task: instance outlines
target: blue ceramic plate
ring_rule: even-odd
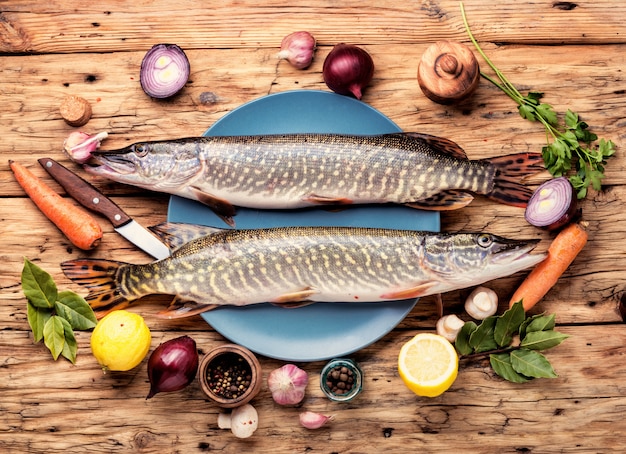
[[[218,332],[233,342],[240,344],[261,355],[287,361],[318,361],[349,354],[371,344],[389,332],[410,312],[416,301],[412,300],[378,303],[317,303],[297,309],[282,309],[269,304],[259,304],[247,307],[226,307],[203,313],[202,317]],[[385,116],[361,101],[329,92],[307,90],[284,92],[264,97],[248,103],[230,112],[212,126],[204,135],[235,135],[304,132],[368,134],[399,132],[399,128]],[[318,208],[282,211],[238,208],[234,219],[238,228],[257,228],[279,226],[319,225],[357,226],[436,231],[440,230],[440,217],[438,212],[426,212],[400,206],[368,206],[352,207],[336,212]],[[174,196],[169,200],[168,221],[193,223],[227,228],[223,221],[201,203]]]

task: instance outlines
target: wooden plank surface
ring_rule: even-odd
[[[26,165],[62,193],[35,161],[48,155],[80,171],[62,152],[63,141],[73,129],[62,121],[57,108],[68,93],[83,96],[93,104],[93,118],[82,130],[110,132],[103,148],[112,149],[140,140],[200,135],[217,120],[240,105],[264,95],[298,89],[327,91],[321,75],[323,60],[334,44],[344,41],[364,46],[376,61],[376,74],[362,101],[384,113],[402,129],[440,135],[458,142],[473,159],[520,151],[539,151],[546,140],[540,125],[521,120],[512,101],[483,79],[473,98],[459,106],[441,106],[428,101],[417,87],[416,72],[421,54],[434,41],[447,38],[467,42],[457,1],[389,2],[279,2],[119,1],[91,2],[0,0],[0,154],[6,160],[0,167],[0,448],[4,452],[283,452],[364,453],[385,451],[583,453],[622,452],[626,401],[623,380],[626,331],[617,307],[625,295],[626,255],[624,217],[626,159],[622,158],[626,119],[626,36],[623,32],[626,5],[616,0],[588,2],[524,1],[507,4],[474,0],[464,2],[474,32],[492,59],[522,91],[540,91],[558,111],[576,110],[599,136],[614,140],[619,153],[608,164],[603,189],[582,202],[583,215],[590,224],[590,243],[533,313],[557,313],[558,329],[572,337],[547,354],[560,377],[516,385],[498,379],[484,361],[462,364],[458,379],[449,391],[435,399],[419,398],[403,386],[395,367],[400,346],[418,332],[433,331],[437,316],[434,297],[423,298],[397,328],[372,345],[352,355],[365,370],[365,392],[349,405],[328,402],[318,389],[322,361],[301,364],[312,377],[304,403],[296,409],[275,406],[265,386],[254,402],[262,423],[253,438],[241,441],[216,426],[217,407],[206,400],[196,382],[183,391],[145,400],[148,388],[145,362],[130,372],[103,375],[89,349],[89,332],[78,333],[78,364],[54,360],[42,344],[34,344],[26,319],[26,302],[19,283],[24,256],[53,274],[60,287],[82,291],[61,274],[60,262],[88,255],[143,263],[151,259],[114,232],[103,218],[98,218],[106,234],[98,251],[80,252],[40,213],[16,183],[6,163],[10,158]],[[186,50],[192,67],[191,79],[181,94],[169,102],[149,99],[139,87],[139,66],[146,50],[157,42],[175,42]],[[506,236],[539,239],[544,249],[552,236],[525,224],[522,211],[477,198],[469,207],[441,215],[443,231],[489,231]],[[146,319],[153,333],[152,346],[184,333],[195,338],[202,353],[227,341],[199,317],[168,322],[155,317],[168,298],[154,298],[135,307]],[[95,178],[88,178],[141,223],[148,226],[165,220],[168,197]],[[274,58],[283,35],[306,28],[318,38],[317,56],[309,69],[301,72]],[[333,425],[315,432],[298,427],[297,414],[302,408],[336,415]],[[501,311],[524,273],[489,283],[501,297]],[[445,311],[463,315],[463,301],[469,289],[444,295]],[[264,376],[284,362],[261,357]]]

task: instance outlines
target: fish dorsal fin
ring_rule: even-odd
[[[442,191],[428,198],[405,204],[407,206],[418,209],[434,211],[442,211],[455,210],[463,207],[471,203],[474,198],[471,194],[465,192],[452,190],[448,191]]]
[[[446,154],[458,159],[468,160],[468,158],[464,150],[456,143],[448,139],[436,136],[414,132],[404,132],[399,134],[419,140],[425,143],[436,151]]]
[[[236,213],[235,207],[228,201],[203,191],[196,187],[193,186],[189,188],[198,201],[208,206],[212,211],[226,222],[230,226],[234,228],[235,224],[233,217]]]
[[[172,319],[187,317],[205,312],[216,308],[219,305],[211,304],[204,304],[178,297],[175,297],[169,306],[156,314],[159,318]]]
[[[195,224],[165,222],[148,228],[157,236],[157,237],[173,251],[178,249],[183,245],[193,240],[206,236],[222,232],[227,229],[223,229]]]

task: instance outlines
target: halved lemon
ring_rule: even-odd
[[[400,376],[408,388],[419,396],[436,397],[448,390],[457,377],[458,371],[458,355],[453,345],[441,335],[430,333],[420,333],[402,346],[398,359],[398,369]]]

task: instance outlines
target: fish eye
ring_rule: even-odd
[[[148,152],[148,148],[143,144],[135,144],[131,146],[132,150],[132,151],[140,157],[146,156]]]
[[[484,247],[488,247],[493,243],[493,239],[491,235],[487,234],[480,234],[477,238],[477,242],[479,246]]]

